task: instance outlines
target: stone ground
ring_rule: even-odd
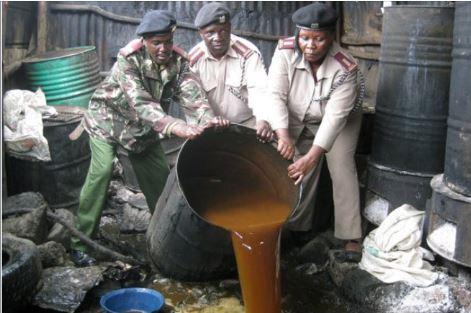
[[[318,234],[308,234],[284,233],[282,240],[282,253],[281,264],[283,288],[283,313],[321,313],[366,312],[389,313],[395,312],[434,313],[471,313],[471,277],[469,269],[438,258],[433,267],[440,273],[437,283],[425,288],[416,287],[400,282],[386,285],[357,266],[360,256],[345,255],[341,249],[342,242],[335,239],[331,231]],[[25,312],[100,312],[98,302],[101,295],[110,290],[131,286],[143,286],[158,289],[165,295],[167,302],[164,312],[238,313],[243,311],[239,286],[236,278],[223,281],[196,284],[177,282],[151,272],[146,268],[135,267],[119,262],[102,262],[99,266],[84,270],[73,267],[67,252],[70,234],[62,227],[47,220],[44,207],[38,204],[30,214],[4,216],[2,230],[34,241],[39,248],[44,270],[42,284],[34,299],[34,305],[25,308]],[[130,191],[118,181],[113,181],[110,187],[110,197],[100,225],[100,242],[124,254],[132,253],[136,257],[146,259],[144,232],[150,220],[150,215],[142,194]],[[73,223],[73,214],[66,210],[55,210],[66,220]],[[25,206],[14,200],[12,206]]]

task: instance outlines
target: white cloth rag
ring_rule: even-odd
[[[432,254],[427,250],[420,247],[422,235],[422,226],[423,218],[425,213],[416,209],[410,205],[404,204],[390,213],[377,229],[373,230],[365,239],[363,243],[363,252],[362,259],[359,265],[361,269],[365,270],[384,282],[389,283],[400,281],[404,281],[412,285],[425,287],[434,283],[438,277],[438,274],[433,272],[432,267],[428,262],[423,260],[424,257],[433,260]]]

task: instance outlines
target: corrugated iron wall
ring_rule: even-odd
[[[48,49],[63,48],[86,45],[96,45],[102,71],[108,71],[114,62],[119,49],[135,37],[135,29],[141,17],[148,11],[154,9],[166,9],[175,13],[178,21],[185,24],[176,31],[175,43],[183,48],[188,50],[201,40],[193,24],[194,19],[198,11],[206,2],[176,1],[172,2],[49,2]],[[309,4],[310,2],[292,2],[285,1],[279,2],[251,2],[225,2],[231,10],[233,30],[246,31],[244,37],[253,42],[260,50],[268,67],[277,42],[275,37],[291,35],[295,29],[291,21],[291,14],[300,7]]]

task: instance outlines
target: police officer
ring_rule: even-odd
[[[264,106],[267,102],[265,97],[267,78],[265,68],[259,50],[252,43],[231,33],[230,11],[223,3],[213,2],[202,6],[195,19],[195,24],[203,41],[197,44],[189,53],[191,70],[200,77],[203,87],[207,93],[211,107],[217,115],[220,115],[232,122],[238,123],[257,129],[257,134],[263,141],[272,139],[273,133],[269,125],[266,121]]]
[[[359,200],[359,189],[354,158],[361,122],[361,110],[357,110],[361,102],[361,81],[357,63],[354,59],[334,41],[335,27],[337,16],[335,11],[329,4],[315,3],[298,9],[291,18],[296,25],[295,36],[281,40],[274,54],[269,71],[269,100],[272,106],[271,124],[279,139],[277,148],[289,158],[295,153],[295,162],[288,167],[288,175],[299,184],[302,180],[306,188],[300,206],[288,223],[290,230],[308,231],[312,224],[313,204],[322,161],[325,155],[332,180],[335,211],[335,237],[345,240],[345,250],[350,251],[360,251],[361,223]],[[296,150],[292,150],[294,142]]]
[[[170,11],[157,10],[146,13],[136,32],[140,38],[132,41],[119,51],[116,62],[113,66],[109,75],[92,96],[82,124],[90,136],[91,162],[85,183],[82,189],[77,214],[77,228],[90,237],[96,232],[106,197],[117,147],[122,145],[127,151],[141,189],[145,196],[149,209],[153,211],[166,181],[169,171],[164,152],[159,142],[159,134],[191,139],[201,134],[203,127],[215,125],[224,126],[230,123],[226,120],[215,117],[209,105],[205,94],[194,75],[189,72],[185,52],[173,44],[173,34],[176,27],[176,19]],[[83,266],[95,263],[94,259],[86,253],[86,246],[77,238],[72,238],[72,258],[76,265]],[[188,123],[165,114],[171,101],[177,101],[185,112]]]

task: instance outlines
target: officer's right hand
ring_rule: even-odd
[[[207,128],[211,127],[215,127],[217,129],[221,129],[229,127],[230,123],[230,121],[229,120],[224,118],[221,116],[217,116],[213,118],[212,118],[205,127]]]
[[[201,127],[197,126],[193,126],[182,123],[178,123],[180,124],[175,125],[172,130],[172,134],[176,136],[181,138],[193,140],[194,139],[201,135],[204,129]]]
[[[294,156],[295,150],[293,142],[290,137],[287,129],[277,129],[275,132],[278,139],[277,142],[277,149],[281,156],[284,158],[288,160],[292,159]]]

